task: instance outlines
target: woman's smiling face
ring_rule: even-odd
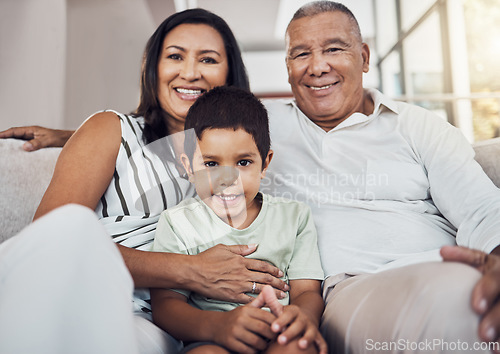
[[[183,125],[188,111],[196,99],[205,92],[217,86],[221,86],[226,84],[228,73],[228,62],[223,39],[217,30],[210,26],[203,24],[181,24],[169,32],[164,39],[162,52],[158,64],[158,98],[161,106],[174,120]]]

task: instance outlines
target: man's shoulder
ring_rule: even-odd
[[[272,99],[262,99],[262,102],[268,111],[270,116],[274,113],[283,112],[289,111],[294,109],[294,103],[293,105],[294,99],[292,98],[274,98]]]

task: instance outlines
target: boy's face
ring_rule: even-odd
[[[255,198],[259,190],[261,180],[272,157],[272,150],[268,154],[263,168],[262,159],[252,135],[241,129],[236,130],[230,129],[206,129],[198,141],[191,165],[186,155],[183,155],[182,160],[184,166],[188,172],[199,196],[218,216],[233,227],[246,227],[251,223],[258,213],[260,206]]]

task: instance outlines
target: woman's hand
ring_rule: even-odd
[[[72,135],[75,131],[65,130],[58,130],[36,126],[26,126],[24,127],[13,127],[0,132],[0,138],[12,138],[28,140],[23,146],[24,151],[33,151],[47,147],[62,147]]]
[[[252,293],[254,281],[256,285],[253,293],[259,293],[263,286],[268,284],[275,288],[275,293],[278,298],[282,298],[285,296],[284,292],[288,290],[288,285],[278,278],[283,277],[283,272],[277,268],[264,261],[249,259],[243,257],[252,253],[256,250],[257,245],[247,245],[226,246],[220,244],[195,256],[192,256],[191,271],[193,275],[191,280],[191,284],[186,284],[186,288],[210,298],[227,301],[243,303],[248,303],[255,299],[245,293]]]

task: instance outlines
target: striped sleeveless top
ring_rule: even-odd
[[[140,117],[134,117],[113,111],[120,119],[122,135],[120,148],[118,154],[113,179],[97,206],[95,210],[101,222],[116,243],[136,249],[150,251],[158,220],[162,211],[178,204],[181,200],[195,196],[195,189],[189,181],[181,176],[174,162],[171,142],[175,135],[161,139],[146,145],[143,140],[144,119]],[[136,289],[134,295],[134,310],[150,313],[149,293],[148,289]]]

